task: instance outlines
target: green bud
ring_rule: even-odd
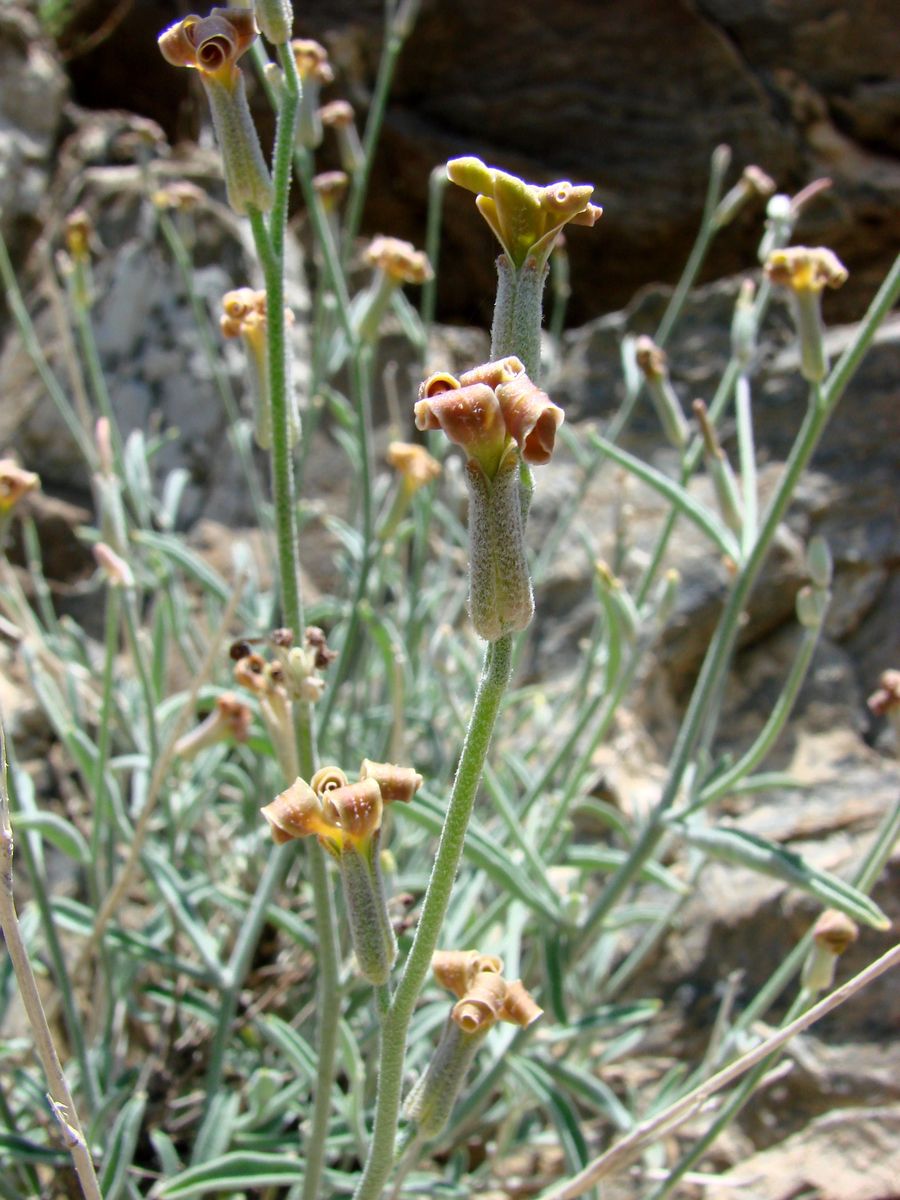
[[[523,503],[520,488],[519,455],[511,448],[504,455],[492,480],[488,478],[476,461],[467,462],[466,475],[469,488],[470,570],[469,611],[476,632],[487,641],[495,641],[507,634],[525,629],[533,618],[534,608],[532,588],[524,541]]]
[[[829,587],[832,579],[833,569],[832,557],[828,543],[825,538],[820,535],[815,535],[810,541],[807,547],[807,568],[811,580],[816,587],[824,589]]]
[[[292,34],[293,18],[293,10],[291,0],[256,0],[256,19],[260,30],[271,43],[278,45],[288,42]]]

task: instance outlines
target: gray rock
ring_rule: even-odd
[[[0,14],[0,194],[0,232],[10,245],[15,259],[20,262],[28,243],[38,231],[52,166],[52,155],[67,88],[65,74],[41,34],[38,23],[25,7],[16,3],[5,3]]]

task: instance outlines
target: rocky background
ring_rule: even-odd
[[[534,179],[591,180],[607,212],[597,230],[571,232],[572,325],[556,368],[554,393],[575,422],[606,417],[619,401],[618,344],[624,332],[652,330],[696,231],[712,149],[725,140],[734,150],[734,170],[758,162],[789,192],[825,174],[834,185],[805,215],[797,239],[833,246],[852,271],[849,285],[826,302],[838,353],[900,245],[900,24],[889,0],[771,2],[544,0],[534,3],[427,0],[398,69],[365,227],[422,241],[428,173],[449,156],[469,152]],[[96,320],[103,363],[123,427],[181,431],[157,456],[160,473],[184,466],[191,476],[183,510],[190,538],[214,555],[223,554],[230,528],[248,521],[249,503],[237,488],[210,370],[195,335],[191,309],[147,204],[148,179],[191,178],[211,194],[192,223],[198,292],[213,312],[223,291],[247,281],[250,259],[242,230],[227,210],[190,73],[169,70],[155,50],[155,35],[187,9],[173,0],[74,0],[41,8],[58,19],[51,39],[32,2],[0,6],[0,220],[46,353],[65,377],[68,350],[53,262],[64,214],[83,203],[97,222]],[[804,580],[803,543],[815,532],[827,536],[835,558],[834,604],[795,717],[770,766],[792,770],[804,788],[733,811],[740,823],[839,872],[853,864],[900,787],[896,741],[863,703],[883,668],[900,665],[900,535],[898,531],[900,319],[889,323],[839,408],[756,595],[724,705],[725,750],[745,745],[767,717],[798,642],[792,603]],[[754,1182],[739,1194],[759,1200],[786,1200],[803,1190],[833,1200],[884,1200],[899,1193],[900,1051],[889,1041],[900,1020],[896,984],[888,978],[806,1038],[714,1158]],[[748,874],[708,869],[680,928],[634,995],[664,994],[679,1021],[656,1036],[659,1070],[671,1055],[702,1056],[724,978],[739,973],[738,996],[749,995],[815,917],[812,905]],[[597,768],[596,793],[633,808],[652,795],[724,592],[722,569],[692,530],[682,526],[670,552],[684,579],[678,610]],[[45,482],[34,508],[56,604],[90,625],[94,605],[89,557],[74,531],[89,506],[88,485],[4,306],[0,305],[0,452],[12,448]],[[749,209],[718,243],[670,350],[681,398],[710,397],[726,356],[737,272],[752,267],[761,213]],[[483,328],[489,319],[494,249],[467,196],[447,194],[439,305],[443,323],[432,351],[464,365],[485,355]],[[566,686],[592,621],[590,557],[573,545],[542,585],[532,671],[552,691]],[[327,43],[338,75],[326,98],[345,96],[364,112],[379,58],[382,0],[304,0],[301,33]],[[801,419],[803,405],[786,314],[776,306],[767,328],[754,388],[762,487],[771,487]],[[610,554],[625,505],[625,577],[640,571],[662,517],[660,501],[607,468],[591,483],[581,523],[596,554]],[[533,517],[536,542],[576,485],[563,457],[543,471]],[[307,492],[340,506],[340,452],[325,440],[310,460]],[[638,413],[627,446],[664,468],[669,460],[650,409]],[[303,213],[296,212],[297,266],[292,283],[298,360],[304,357]],[[312,526],[311,587],[330,587],[328,538]],[[875,896],[891,916],[900,916],[897,859]],[[886,948],[887,939],[865,934],[845,967],[851,972]],[[384,357],[397,359],[400,383],[418,368],[398,339],[390,339]],[[237,392],[244,386],[240,354],[226,352],[222,363]],[[626,1067],[612,1066],[608,1081],[640,1085]]]

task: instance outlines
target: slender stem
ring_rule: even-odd
[[[267,342],[272,430],[271,470],[283,618],[299,637],[305,622],[299,579],[298,542],[295,482],[290,444],[289,381],[284,305],[284,252],[288,202],[294,156],[294,138],[300,87],[291,48],[279,46],[279,57],[284,73],[285,84],[278,113],[273,176],[275,197],[268,228],[259,212],[250,212],[251,226],[263,268],[267,295]],[[319,961],[318,996],[318,1066],[313,1117],[306,1147],[303,1186],[303,1200],[312,1200],[318,1193],[324,1168],[339,1030],[339,997],[337,927],[330,879],[320,846],[312,844],[308,857],[315,910]],[[222,998],[222,1017],[214,1050],[218,1052],[209,1069],[220,1077],[225,1050],[221,1026],[229,1026],[236,1010],[238,991],[249,968],[269,903],[281,884],[289,860],[288,847],[275,848],[247,914],[229,963],[229,984]],[[309,704],[295,704],[295,731],[300,769],[308,779],[315,768],[315,733]]]
[[[382,1044],[373,1135],[364,1172],[355,1194],[356,1200],[378,1200],[391,1170],[399,1111],[407,1032],[412,1014],[436,947],[463,850],[466,833],[499,709],[508,683],[511,668],[512,642],[509,634],[487,647],[484,665],[452,789],[445,822],[412,947],[390,1009],[382,1026]]]
[[[730,791],[733,786],[749,774],[766,756],[778,738],[788,719],[807,673],[821,633],[821,624],[817,628],[805,630],[801,646],[770,715],[755,741],[734,765],[703,788],[695,805],[684,812],[685,817],[695,808],[704,807]]]
[[[66,1080],[48,1024],[21,932],[14,902],[12,864],[14,847],[6,780],[7,772],[5,733],[0,725],[0,862],[0,925],[32,1030],[36,1049],[47,1079],[52,1110],[71,1156],[85,1200],[103,1200],[91,1156],[73,1099]]]

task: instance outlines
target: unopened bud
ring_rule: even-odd
[[[292,33],[293,13],[291,0],[256,0],[256,17],[260,30],[269,41],[276,45],[282,45],[289,41]]]
[[[819,629],[826,615],[830,598],[830,594],[827,589],[821,589],[817,587],[804,586],[798,591],[795,602],[796,613],[799,622],[806,628],[812,630]]]
[[[95,559],[100,567],[104,572],[110,585],[114,587],[129,588],[133,587],[135,582],[133,573],[128,563],[109,546],[102,542],[94,544],[93,550]]]
[[[671,383],[665,352],[648,336],[640,336],[635,343],[635,360],[645,379],[648,391],[668,440],[676,449],[682,449],[688,441],[689,431],[680,402]]]
[[[807,569],[812,582],[817,588],[825,589],[830,586],[833,572],[833,563],[829,545],[825,538],[820,535],[815,535],[810,541],[807,547]]]

